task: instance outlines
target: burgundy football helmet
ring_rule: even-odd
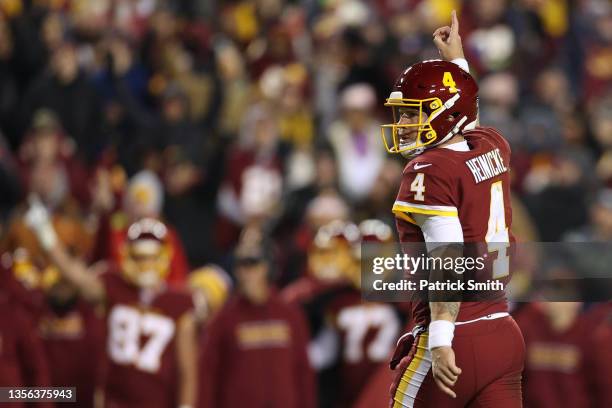
[[[336,220],[319,228],[312,242],[308,252],[308,265],[309,273],[321,282],[328,282],[351,279],[360,272],[359,261],[357,255],[360,239],[360,232],[358,227],[354,223]]]
[[[405,70],[396,81],[392,91],[384,106],[392,107],[394,123],[382,125],[382,138],[388,153],[401,153],[406,156],[414,156],[422,153],[425,149],[436,146],[448,140],[453,136],[465,129],[471,129],[476,127],[478,107],[478,87],[472,76],[457,65],[451,62],[439,60],[430,60],[414,64]],[[404,109],[414,110],[414,115],[418,110],[418,123],[398,124]],[[417,127],[416,138],[408,142],[402,141],[398,129]],[[422,113],[426,113],[426,119]]]
[[[170,271],[170,264],[172,253],[172,249],[168,237],[168,232],[167,228],[161,221],[151,218],[143,218],[131,224],[127,231],[127,238],[121,250],[121,271],[125,278],[129,281],[140,287],[152,287],[164,281]]]

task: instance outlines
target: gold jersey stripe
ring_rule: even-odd
[[[415,213],[427,215],[436,215],[454,217],[458,217],[458,212],[455,210],[449,211],[445,211],[433,209],[422,208],[397,204],[394,204],[393,208],[393,212]]]
[[[403,374],[394,396],[394,403],[393,408],[406,408],[402,402],[404,394],[405,396],[406,390],[410,384],[413,376],[423,359],[426,353],[428,344],[428,337],[426,332],[419,335],[417,343],[417,351],[411,362]]]

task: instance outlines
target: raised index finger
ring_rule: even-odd
[[[457,16],[456,10],[453,10],[451,14],[451,35],[458,35],[459,33],[459,22]]]

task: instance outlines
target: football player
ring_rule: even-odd
[[[383,243],[392,240],[392,229],[380,220],[370,219],[360,223],[358,227],[359,234],[353,246],[353,258],[356,266],[346,269],[349,274],[346,285],[337,289],[332,297],[328,300],[324,311],[328,329],[332,331],[337,338],[336,359],[339,377],[336,387],[336,399],[334,407],[339,408],[353,407],[363,389],[368,385],[377,369],[384,364],[393,350],[394,342],[400,332],[402,325],[399,312],[390,304],[363,300],[360,290],[360,246],[362,241]]]
[[[354,292],[348,282],[348,277],[354,275],[353,271],[359,272],[359,265],[355,255],[355,246],[359,240],[359,231],[356,225],[338,219],[324,224],[317,229],[309,245],[307,255],[307,272],[282,290],[281,295],[285,301],[299,306],[304,312],[309,323],[311,336],[308,352],[310,364],[316,371],[320,406],[325,407],[334,406],[339,394],[344,393],[339,389],[349,385],[340,379],[343,375],[336,372],[338,367],[339,341],[337,332],[326,318],[329,303],[346,291]]]
[[[383,138],[389,152],[401,154],[410,160],[404,170],[398,195],[393,207],[400,242],[425,242],[430,257],[462,257],[468,243],[481,243],[494,261],[492,267],[494,277],[507,277],[509,271],[506,250],[511,240],[510,178],[509,174],[510,146],[496,129],[478,126],[478,86],[469,72],[463,53],[457,16],[453,10],[451,26],[438,28],[434,33],[434,41],[443,59],[420,62],[406,69],[397,80],[386,103],[394,112],[394,123],[383,126]],[[508,307],[503,293],[498,301],[461,302],[464,295],[433,301],[431,290],[428,298],[412,302],[412,319],[416,325],[413,330],[400,338],[391,366],[398,374],[391,388],[391,407],[463,407],[468,406],[508,408],[521,406],[521,379],[525,350],[521,331],[508,313]],[[429,276],[430,280],[438,275],[434,267]]]
[[[74,286],[60,277],[56,267],[50,265],[39,267],[45,263],[35,262],[26,248],[19,248],[11,254],[7,252],[2,256],[2,264],[9,275],[0,279],[0,286],[4,286],[6,292],[12,297],[14,304],[12,308],[22,306],[27,313],[27,320],[37,330],[34,341],[42,341],[46,363],[52,368],[50,372],[50,386],[74,386],[79,396],[79,404],[83,407],[91,407],[94,403],[94,395],[100,359],[97,358],[100,344],[102,326],[100,320],[91,305],[79,299]],[[66,231],[58,230],[58,239],[65,243],[70,242],[64,239]]]
[[[401,328],[400,316],[391,304],[364,301],[360,292],[360,244],[362,239],[371,242],[389,242],[392,238],[392,229],[380,220],[370,219],[358,224],[337,220],[327,224],[318,229],[308,254],[309,274],[285,289],[286,298],[301,305],[309,317],[314,335],[309,346],[309,360],[318,372],[322,406],[332,406],[336,408],[351,407],[355,402],[375,371],[388,359]]]
[[[307,273],[294,281],[283,289],[281,296],[288,302],[304,305],[308,304],[322,295],[338,287],[344,287],[348,276],[353,275],[350,271],[354,269],[358,270],[359,266],[354,256],[354,246],[359,237],[359,231],[356,225],[338,220],[324,224],[318,229],[309,246],[307,256]]]
[[[41,287],[45,294],[45,306],[39,318],[38,325],[38,331],[43,343],[49,366],[52,386],[68,386],[75,387],[78,395],[79,407],[86,408],[94,406],[95,392],[100,379],[103,345],[104,322],[91,304],[79,297],[76,288],[65,279],[61,278],[56,268],[50,267],[43,272]]]
[[[39,200],[32,197],[25,221],[33,231],[63,278],[72,283],[86,300],[104,306],[107,325],[106,354],[107,363],[104,390],[105,405],[111,407],[192,407],[195,401],[197,379],[196,352],[196,335],[191,295],[166,287],[164,277],[168,273],[170,256],[167,241],[167,230],[164,224],[154,219],[144,218],[132,224],[127,231],[128,238],[119,272],[108,270],[100,274],[94,266],[90,268],[68,254],[57,236],[46,209]]]

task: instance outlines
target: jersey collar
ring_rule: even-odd
[[[462,140],[462,141],[443,146],[442,147],[442,148],[449,149],[454,151],[458,151],[465,152],[470,150],[469,146],[466,140]]]

